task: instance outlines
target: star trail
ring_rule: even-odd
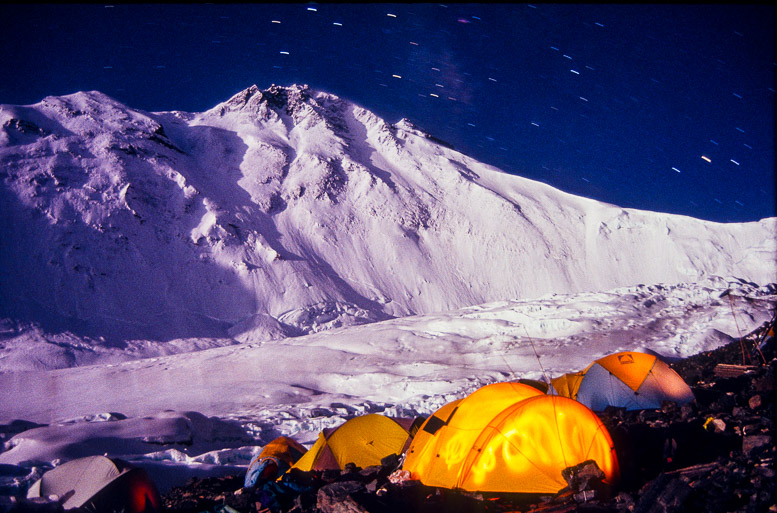
[[[403,117],[464,153],[511,173],[550,184],[568,192],[627,207],[681,214],[719,222],[755,221],[775,214],[775,8],[764,5],[516,4],[227,4],[3,5],[0,44],[4,78],[0,83],[0,103],[26,105],[50,96],[97,89],[134,108],[150,111],[204,111],[253,84],[260,86],[302,84],[346,98],[394,123]]]

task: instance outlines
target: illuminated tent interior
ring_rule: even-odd
[[[414,419],[398,419],[376,414],[369,414],[353,418],[335,428],[326,429],[320,433],[316,442],[292,467],[305,471],[335,469],[343,470],[348,462],[362,468],[380,464],[382,459],[393,454],[401,454],[407,447],[412,437]]]
[[[550,392],[574,399],[595,411],[603,411],[607,406],[621,407],[630,410],[661,408],[663,401],[672,401],[682,405],[693,400],[694,396],[690,388],[678,374],[659,358],[654,355],[636,352],[620,352],[598,359],[581,372],[566,374],[552,380]]]
[[[424,423],[408,449],[403,468],[411,473],[411,478],[420,480],[425,485],[470,491],[512,493],[556,493],[567,485],[562,475],[563,469],[593,459],[604,472],[608,482],[613,483],[618,479],[618,465],[612,441],[605,427],[593,412],[578,402],[563,397],[544,395],[533,387],[516,383],[498,383],[483,387],[466,397],[443,406]]]
[[[427,419],[416,434],[407,452],[403,469],[413,471],[424,468],[435,460],[428,455],[439,453],[451,444],[458,443],[462,433],[475,433],[483,429],[492,418],[507,407],[530,397],[542,395],[540,391],[529,385],[512,382],[490,384],[480,388],[465,398],[456,400],[443,406]],[[451,481],[456,470],[447,467],[437,471],[438,478],[447,481]]]
[[[143,469],[130,466],[124,462],[102,456],[90,456],[69,461],[50,470],[31,486],[27,493],[27,498],[58,496],[65,510],[80,508],[84,511],[123,511],[127,513],[148,513],[161,510],[161,498],[154,483]]]

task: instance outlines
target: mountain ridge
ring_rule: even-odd
[[[120,342],[132,339],[175,340],[194,336],[262,340],[423,313],[443,311],[499,300],[609,289],[636,284],[695,281],[711,275],[734,276],[761,284],[777,281],[775,266],[777,217],[750,223],[721,224],[675,215],[627,209],[564,193],[547,185],[509,174],[460,154],[404,119],[392,125],[358,105],[306,86],[273,86],[263,91],[253,85],[203,113],[140,112],[95,91],[45,99],[30,106],[0,106],[0,157],[3,185],[0,189],[0,264],[9,271],[0,283],[0,318],[39,323],[47,331],[63,331]]]

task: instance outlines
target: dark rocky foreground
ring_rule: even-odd
[[[594,463],[567,469],[565,476],[569,486],[554,496],[496,495],[474,494],[431,488],[402,478],[399,458],[387,458],[382,465],[363,469],[349,468],[343,472],[297,473],[292,480],[297,485],[297,492],[269,497],[265,492],[242,488],[244,476],[192,480],[182,487],[173,489],[162,498],[168,511],[185,513],[204,512],[248,513],[278,511],[300,513],[376,513],[405,511],[422,513],[529,512],[558,513],[576,511],[609,513],[720,512],[777,512],[777,496],[774,463],[775,452],[774,429],[775,373],[777,369],[777,344],[773,338],[760,348],[758,343],[766,339],[766,329],[762,328],[729,345],[676,362],[672,366],[694,390],[696,400],[688,405],[665,404],[661,410],[634,412],[612,409],[600,415],[615,443],[621,465],[622,480],[615,488],[607,488],[600,480],[601,473]]]

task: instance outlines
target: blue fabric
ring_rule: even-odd
[[[628,410],[653,409],[661,407],[660,401],[656,403],[654,397],[643,397],[637,393],[599,364],[595,363],[586,373],[580,384],[576,400],[596,412],[603,411],[607,406],[622,407]]]
[[[244,488],[251,488],[257,486],[260,477],[265,469],[271,464],[277,466],[279,472],[285,471],[281,466],[278,461],[270,457],[265,457],[263,458],[257,458],[252,461],[247,471],[244,482]],[[278,476],[276,472],[272,477],[273,479]]]

